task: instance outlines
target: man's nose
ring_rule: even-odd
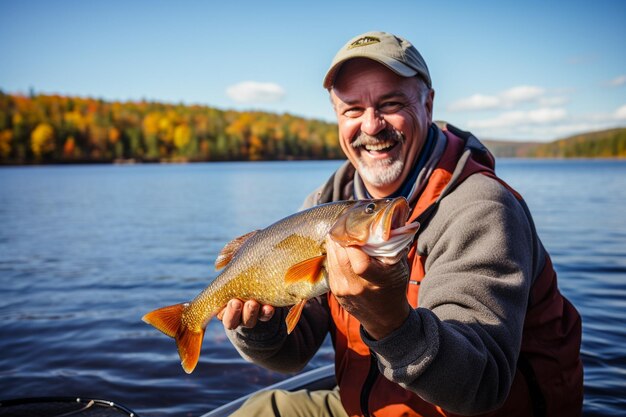
[[[363,120],[361,126],[361,130],[365,133],[371,136],[375,135],[385,128],[386,122],[382,114],[372,108],[368,108],[363,115]]]

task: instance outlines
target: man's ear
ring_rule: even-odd
[[[433,108],[434,101],[435,95],[435,90],[431,88],[428,93],[425,102],[425,106],[427,110],[430,122],[431,120],[432,122]]]

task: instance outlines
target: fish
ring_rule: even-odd
[[[222,271],[208,286],[191,301],[157,309],[143,316],[142,320],[176,340],[178,351],[184,371],[191,374],[198,363],[205,331],[209,321],[233,298],[244,300],[254,299],[260,303],[280,307],[292,306],[285,318],[288,333],[292,332],[299,320],[304,306],[309,299],[326,294],[329,290],[326,268],[326,256],[325,243],[327,236],[343,246],[359,246],[367,254],[390,263],[396,262],[404,256],[419,227],[418,223],[407,223],[410,210],[405,197],[383,199],[361,200],[347,200],[322,204],[293,214],[278,221],[263,229],[253,231],[234,239],[223,248],[215,260],[215,268]]]

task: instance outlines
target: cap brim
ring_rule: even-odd
[[[418,74],[418,71],[397,60],[381,55],[369,53],[370,54],[355,54],[345,58],[337,62],[330,68],[325,77],[323,82],[323,86],[325,89],[329,89],[333,86],[335,77],[336,77],[337,73],[343,64],[348,61],[355,58],[367,58],[382,64],[397,74],[404,77],[412,77]]]

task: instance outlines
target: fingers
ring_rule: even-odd
[[[228,302],[226,307],[217,315],[218,319],[222,320],[223,325],[226,329],[233,330],[241,324],[241,315],[243,308],[243,302],[237,299],[233,299]]]
[[[353,272],[360,276],[364,276],[372,264],[372,259],[364,252],[359,248],[350,246],[345,248],[345,254],[351,266]]]
[[[360,250],[355,248],[349,247],[345,248],[330,238],[327,238],[326,241],[327,259],[330,266],[342,270],[352,270],[352,266],[346,249],[350,249],[354,251],[358,251]],[[362,253],[366,256],[368,255]]]
[[[409,314],[410,310],[406,295],[406,287],[409,274],[408,264],[405,257],[393,264],[386,264],[373,257],[370,257],[358,247],[344,247],[327,239],[327,260],[328,282],[331,292],[342,307],[350,314],[358,319],[365,330],[376,340],[383,338],[401,325]]]
[[[273,306],[267,305],[263,305],[258,319],[259,321],[264,322],[268,321],[273,317],[275,310]]]
[[[351,246],[344,247],[329,238],[328,237],[326,244],[329,267],[331,269],[335,268],[341,271],[344,275],[348,276],[352,275],[363,276],[370,267],[372,263],[373,259],[371,258],[359,248]]]
[[[261,306],[256,300],[249,300],[244,303],[242,300],[236,299],[231,299],[228,303],[226,307],[217,314],[217,318],[222,321],[225,328],[231,330],[235,329],[241,325],[242,327],[250,328],[255,327],[258,321],[266,321],[270,320],[274,313],[274,309],[272,306],[266,305]]]
[[[345,248],[330,239],[327,239],[326,247],[327,251],[327,261],[328,281],[331,292],[336,296],[350,295],[361,291],[360,287],[363,285],[362,278],[355,274],[350,263],[350,260],[346,252]]]

